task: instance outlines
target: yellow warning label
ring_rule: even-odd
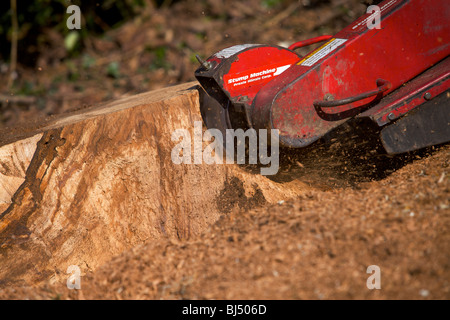
[[[317,62],[339,47],[341,45],[347,41],[347,39],[343,39],[333,38],[327,42],[302,59],[301,61],[297,63],[297,65],[310,66],[314,65]]]

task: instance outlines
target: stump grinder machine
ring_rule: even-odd
[[[378,3],[378,11],[368,12],[335,35],[326,35],[292,44],[289,48],[273,45],[249,44],[236,45],[217,52],[204,61],[198,56],[201,66],[195,71],[195,76],[207,94],[201,104],[202,113],[207,126],[221,129],[278,129],[280,146],[303,149],[351,119],[370,118],[379,128],[380,139],[388,154],[398,154],[450,141],[450,6],[447,0],[386,0]],[[294,50],[319,42],[325,43],[305,56],[301,56]]]

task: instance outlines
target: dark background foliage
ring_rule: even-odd
[[[242,43],[261,43],[287,46],[299,40],[325,34],[333,34],[350,23],[366,10],[366,6],[359,0],[250,0],[246,1],[228,0],[110,0],[103,1],[60,0],[0,0],[0,128],[14,126],[19,123],[74,110],[119,97],[194,80],[194,72],[198,65],[194,55],[198,54],[204,58],[225,47]],[[65,24],[70,15],[66,11],[71,4],[81,7],[81,30],[69,30]],[[14,14],[17,18],[17,49],[13,47]],[[304,54],[314,47],[299,52]],[[16,11],[10,6],[16,2]]]

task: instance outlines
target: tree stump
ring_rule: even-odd
[[[195,121],[200,121],[198,83],[193,82],[124,98],[120,100],[60,116],[35,128],[28,128],[20,134],[13,132],[5,133],[0,139],[0,224],[0,287],[12,284],[24,284],[33,285],[45,280],[60,281],[67,278],[66,269],[71,265],[78,265],[83,273],[94,270],[118,254],[137,245],[165,237],[177,241],[193,238],[225,214],[236,208],[245,209],[294,197],[307,189],[304,184],[294,181],[282,184],[236,165],[174,164],[170,154],[177,141],[172,141],[171,136],[176,129],[187,129],[192,132]]]

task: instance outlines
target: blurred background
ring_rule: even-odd
[[[194,72],[198,65],[195,54],[205,58],[228,46],[245,43],[258,43],[287,46],[297,41],[320,35],[336,33],[365,12],[366,6],[362,0],[253,0],[243,1],[221,0],[108,0],[104,1],[34,0],[2,0],[0,4],[0,129],[12,129],[21,123],[31,121],[38,122],[53,115],[76,110],[124,96],[195,80]],[[69,5],[78,5],[81,12],[81,30],[68,30],[66,23],[71,14],[66,12]],[[298,53],[304,54],[315,47],[311,47]]]

